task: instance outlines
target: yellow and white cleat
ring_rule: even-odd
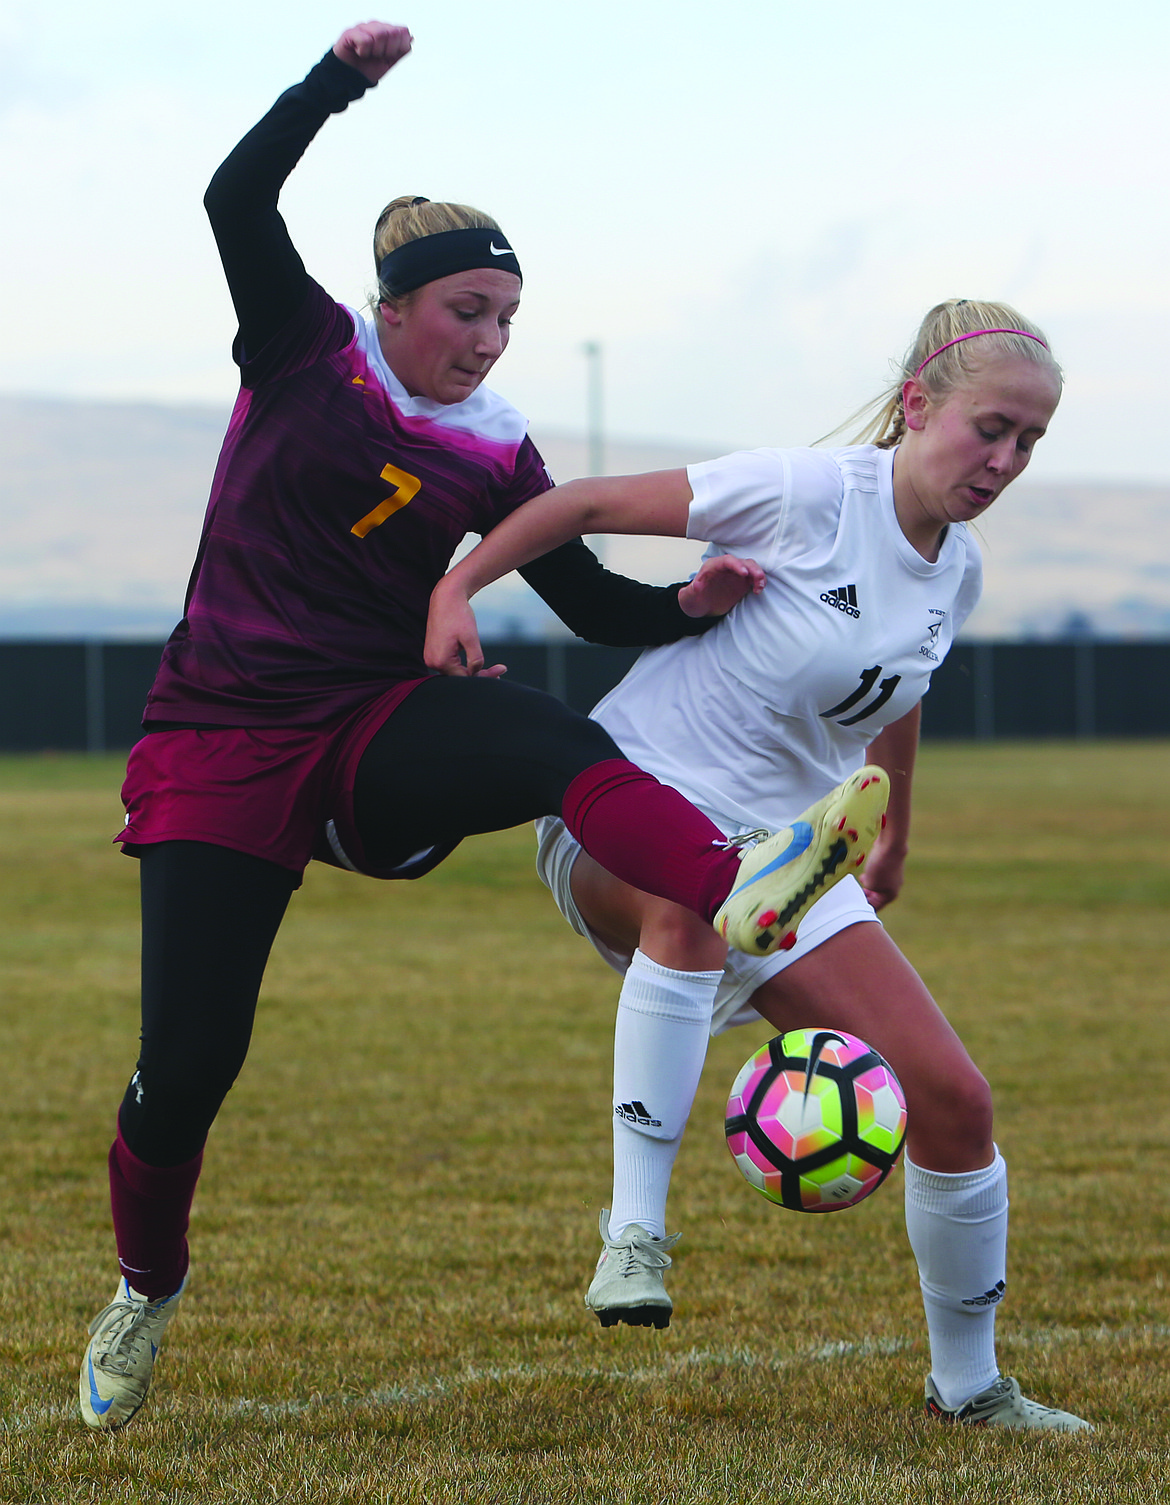
[[[890,788],[887,772],[875,765],[867,765],[801,814],[792,824],[745,851],[735,885],[713,920],[715,930],[733,947],[752,956],[766,954],[795,945],[797,927],[814,903],[846,874],[859,875],[882,828]]]

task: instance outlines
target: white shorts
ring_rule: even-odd
[[[790,950],[756,958],[734,950],[729,952],[715,1000],[711,1028],[713,1035],[737,1025],[759,1022],[761,1017],[749,1001],[759,986],[833,935],[860,921],[881,922],[854,876],[846,876],[815,903],[798,927],[796,944]],[[632,958],[607,947],[588,927],[575,904],[571,888],[571,871],[581,848],[559,818],[549,816],[537,820],[537,871],[567,922],[580,935],[586,938],[606,963],[623,977]],[[734,828],[726,834],[740,834]]]

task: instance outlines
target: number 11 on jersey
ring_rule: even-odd
[[[882,672],[882,666],[878,665],[862,671],[858,688],[835,706],[821,713],[822,718],[828,719],[840,717],[842,713],[849,710],[865,697],[874,686]],[[886,704],[900,682],[901,676],[896,674],[880,680],[877,697],[854,715],[839,721],[841,726],[849,726],[874,714]]]

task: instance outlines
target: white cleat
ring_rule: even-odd
[[[609,1327],[621,1322],[629,1325],[664,1328],[669,1325],[673,1304],[664,1287],[663,1273],[672,1263],[668,1251],[679,1241],[680,1233],[658,1239],[637,1224],[629,1224],[617,1240],[610,1240],[608,1229],[609,1211],[602,1210],[599,1224],[604,1246],[584,1303],[597,1314],[602,1326]]]
[[[877,765],[867,765],[808,809],[791,825],[745,851],[735,885],[713,920],[715,930],[734,948],[752,955],[768,954],[795,945],[797,927],[814,903],[846,874],[859,875],[882,828],[889,791],[889,776]]]
[[[926,1411],[929,1416],[945,1421],[965,1424],[998,1426],[1015,1429],[1042,1429],[1066,1432],[1093,1432],[1092,1424],[1070,1413],[1045,1406],[1022,1395],[1017,1380],[1001,1376],[989,1387],[958,1407],[950,1408],[944,1406],[932,1379],[929,1375],[926,1381]]]
[[[172,1296],[152,1301],[134,1291],[122,1277],[113,1301],[95,1317],[87,1329],[92,1336],[83,1359],[78,1386],[82,1419],[93,1429],[114,1430],[126,1424],[142,1406],[149,1388],[154,1363],[165,1330],[185,1290],[188,1278]]]

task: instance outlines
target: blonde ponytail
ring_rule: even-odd
[[[892,449],[902,440],[906,430],[902,390],[905,381],[916,376],[933,401],[941,401],[954,388],[971,377],[980,360],[994,354],[1020,357],[1053,370],[1060,379],[1061,371],[1041,330],[1005,303],[964,300],[949,300],[934,307],[925,317],[891,384],[884,392],[845,421],[829,438],[864,420],[861,430],[848,442]]]

